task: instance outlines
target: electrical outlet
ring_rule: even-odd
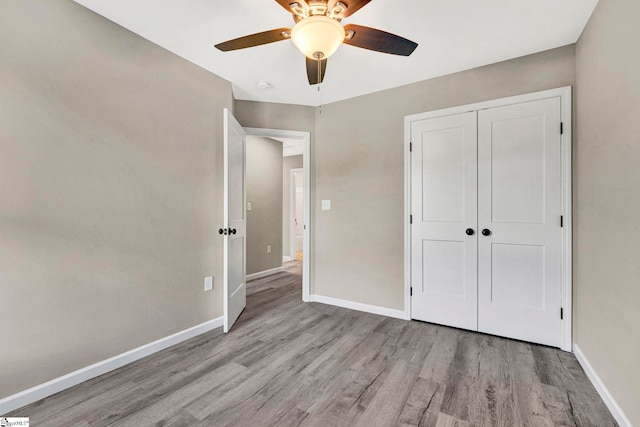
[[[213,276],[208,276],[210,277],[205,277],[204,284],[204,291],[211,291],[213,288]]]
[[[251,211],[252,209],[252,204],[251,202],[247,202],[247,211]]]
[[[272,249],[271,245],[267,245],[267,254],[271,254],[272,250]]]
[[[321,209],[324,210],[331,210],[331,200],[322,200],[321,205]]]

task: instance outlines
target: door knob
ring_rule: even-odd
[[[223,235],[221,234],[227,235],[227,231],[226,227],[225,229],[220,228],[222,229],[219,229],[219,234]]]
[[[229,233],[230,235],[232,234],[236,234],[237,230],[235,229],[229,229]]]
[[[481,233],[482,233],[483,236],[487,236],[491,235],[491,231],[490,230],[485,228],[486,229],[483,229]]]
[[[465,229],[467,230],[465,231],[467,235],[472,236],[474,234],[474,230],[471,228],[467,228],[469,229]]]

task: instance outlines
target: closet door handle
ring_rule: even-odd
[[[237,230],[235,229],[229,229],[229,233],[230,235],[232,234],[236,234]]]
[[[227,235],[227,230],[226,228],[222,229],[223,228],[219,229],[219,234],[224,235],[222,234]]]
[[[490,230],[485,228],[486,229],[483,229],[481,233],[482,233],[483,236],[487,236],[491,235],[491,231]]]
[[[472,236],[474,234],[474,230],[471,228],[467,228],[465,232],[466,232],[467,235]]]

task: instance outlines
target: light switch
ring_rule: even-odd
[[[251,202],[247,202],[247,211],[251,211],[252,210],[252,206]]]
[[[331,200],[322,200],[321,207],[322,210],[331,210]]]
[[[272,250],[272,249],[271,245],[267,245],[267,254],[271,254]]]

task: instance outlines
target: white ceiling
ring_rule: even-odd
[[[302,139],[291,138],[277,137],[272,137],[272,139],[274,139],[283,143],[283,148],[302,147],[304,146],[304,140]]]
[[[308,84],[304,57],[288,40],[247,49],[223,53],[213,47],[217,43],[249,34],[294,25],[291,15],[273,0],[74,0],[107,18],[194,63],[232,82],[235,99],[308,105],[320,105],[567,45],[576,42],[599,0],[374,0],[342,23],[355,23],[394,33],[417,42],[419,46],[410,57],[389,55],[344,45],[329,59],[325,79],[320,91]],[[257,81],[268,81],[272,87],[266,90],[257,88]]]
[[[304,139],[288,138],[273,137],[271,138],[279,141],[283,143],[283,157],[293,156],[298,155],[303,155],[304,151]]]

